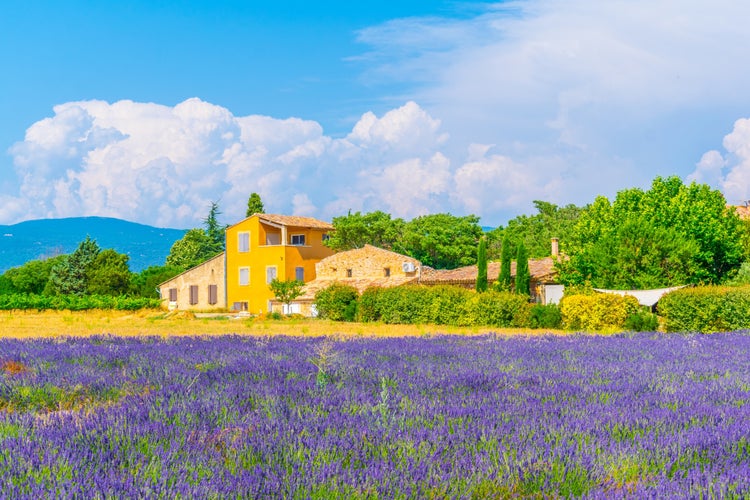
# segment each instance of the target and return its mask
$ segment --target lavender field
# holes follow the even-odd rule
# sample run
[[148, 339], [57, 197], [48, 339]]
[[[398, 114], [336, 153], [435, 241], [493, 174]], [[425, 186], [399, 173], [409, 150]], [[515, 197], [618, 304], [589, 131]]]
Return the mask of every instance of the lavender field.
[[100, 337], [33, 340], [0, 340], [0, 498], [504, 498], [508, 497], [675, 498], [746, 497], [750, 492], [750, 335], [743, 333], [708, 335], [649, 334], [606, 336], [435, 336], [412, 338], [330, 340], [323, 338], [221, 336], [217, 337], [143, 338]]

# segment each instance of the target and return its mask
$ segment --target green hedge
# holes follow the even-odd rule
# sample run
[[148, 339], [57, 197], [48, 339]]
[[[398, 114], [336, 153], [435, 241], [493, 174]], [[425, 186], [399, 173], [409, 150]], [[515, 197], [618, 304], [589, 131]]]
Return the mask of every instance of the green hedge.
[[659, 313], [664, 319], [664, 326], [667, 332], [698, 332], [707, 333], [745, 329], [750, 328], [750, 286], [735, 287], [719, 286], [704, 286], [706, 287], [685, 288], [671, 292], [660, 299], [658, 306]]
[[0, 299], [0, 310], [71, 310], [76, 311], [81, 310], [100, 309], [133, 310], [153, 308], [159, 308], [161, 300], [139, 297], [94, 295], [81, 296], [67, 295], [58, 295], [54, 296], [27, 294], [1, 294]]
[[330, 286], [317, 292], [315, 296], [315, 302], [319, 317], [323, 319], [328, 319], [336, 321], [354, 321], [356, 315], [357, 303], [359, 294], [356, 288], [343, 284], [335, 283]]

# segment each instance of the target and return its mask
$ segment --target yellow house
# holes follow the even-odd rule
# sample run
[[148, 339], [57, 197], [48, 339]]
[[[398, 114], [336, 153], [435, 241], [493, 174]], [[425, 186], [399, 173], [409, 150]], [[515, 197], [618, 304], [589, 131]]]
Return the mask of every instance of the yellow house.
[[237, 311], [247, 311], [254, 314], [270, 311], [271, 301], [274, 297], [268, 286], [273, 279], [286, 280], [296, 279], [306, 283], [316, 278], [316, 263], [326, 257], [333, 255], [334, 251], [323, 244], [334, 227], [330, 224], [310, 217], [290, 216], [267, 214], [255, 214], [227, 228], [226, 233], [226, 294], [228, 308]]

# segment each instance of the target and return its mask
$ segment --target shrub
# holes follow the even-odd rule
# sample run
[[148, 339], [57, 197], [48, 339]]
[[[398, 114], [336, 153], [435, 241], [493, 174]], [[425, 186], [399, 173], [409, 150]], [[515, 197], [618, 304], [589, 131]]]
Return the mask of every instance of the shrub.
[[366, 322], [370, 322], [379, 321], [381, 317], [378, 301], [381, 289], [377, 287], [373, 287], [365, 290], [359, 298], [357, 310], [357, 317], [359, 321]]
[[474, 294], [466, 301], [459, 324], [470, 326], [518, 327], [527, 327], [529, 323], [529, 309], [528, 300], [525, 296], [507, 292], [490, 291], [480, 294]]
[[422, 311], [426, 314], [422, 322], [429, 323], [451, 325], [455, 326], [460, 324], [461, 316], [466, 304], [475, 294], [475, 293], [466, 289], [454, 286], [444, 285], [424, 288], [424, 303], [429, 306]]
[[339, 283], [334, 283], [326, 288], [318, 291], [315, 296], [315, 304], [320, 318], [336, 321], [353, 321], [356, 316], [357, 301], [359, 296], [357, 289], [351, 286]]
[[76, 311], [98, 309], [133, 310], [159, 308], [160, 300], [141, 297], [90, 295], [79, 296], [75, 295], [57, 295], [53, 296], [29, 294], [10, 294], [8, 295], [0, 295], [0, 310], [43, 310], [47, 309]]
[[638, 302], [634, 297], [605, 293], [598, 293], [593, 295], [578, 295], [566, 296], [561, 300], [560, 307], [563, 328], [574, 330], [597, 331], [599, 330], [623, 328], [628, 317], [638, 311]]
[[658, 316], [646, 308], [644, 307], [629, 315], [624, 324], [626, 330], [636, 332], [641, 332], [656, 331], [659, 326]]
[[737, 287], [715, 286], [705, 286], [706, 287], [685, 288], [671, 292], [663, 297], [658, 304], [659, 313], [664, 317], [666, 331], [670, 332], [683, 331], [690, 331], [706, 333], [744, 329], [750, 328], [750, 286]]
[[562, 322], [562, 318], [559, 307], [554, 304], [543, 305], [539, 304], [535, 304], [530, 307], [529, 316], [529, 327], [536, 329], [560, 329]]

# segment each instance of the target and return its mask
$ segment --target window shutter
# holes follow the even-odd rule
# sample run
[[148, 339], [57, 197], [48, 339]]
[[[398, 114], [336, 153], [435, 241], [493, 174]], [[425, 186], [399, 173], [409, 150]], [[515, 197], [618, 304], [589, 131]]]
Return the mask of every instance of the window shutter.
[[178, 301], [177, 300], [177, 288], [170, 288], [169, 291], [169, 301], [174, 302]]
[[190, 305], [194, 305], [198, 303], [198, 286], [196, 285], [191, 285], [190, 288]]
[[304, 267], [296, 267], [295, 270], [295, 279], [298, 281], [304, 282]]
[[214, 305], [218, 302], [218, 289], [217, 285], [209, 285], [208, 290], [209, 300], [209, 304]]

